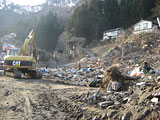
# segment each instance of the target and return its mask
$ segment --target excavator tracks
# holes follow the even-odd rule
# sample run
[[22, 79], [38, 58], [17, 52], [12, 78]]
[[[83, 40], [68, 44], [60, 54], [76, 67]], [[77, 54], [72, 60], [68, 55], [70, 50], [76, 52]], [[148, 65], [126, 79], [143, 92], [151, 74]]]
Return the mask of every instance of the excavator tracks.
[[41, 71], [37, 70], [33, 70], [23, 71], [16, 69], [14, 70], [5, 70], [5, 75], [13, 76], [15, 79], [21, 79], [23, 77], [30, 77], [32, 79], [41, 79], [43, 75], [43, 73]]
[[14, 70], [14, 78], [16, 79], [20, 79], [22, 75], [21, 71], [17, 70]]
[[42, 77], [42, 72], [37, 70], [30, 70], [29, 73], [31, 78], [34, 79], [41, 79]]

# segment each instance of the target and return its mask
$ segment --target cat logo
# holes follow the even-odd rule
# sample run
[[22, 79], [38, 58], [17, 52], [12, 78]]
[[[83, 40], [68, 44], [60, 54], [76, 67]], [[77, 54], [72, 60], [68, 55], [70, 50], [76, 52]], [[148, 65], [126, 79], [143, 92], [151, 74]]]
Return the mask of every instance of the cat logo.
[[15, 66], [20, 66], [21, 62], [22, 61], [13, 61], [12, 65]]

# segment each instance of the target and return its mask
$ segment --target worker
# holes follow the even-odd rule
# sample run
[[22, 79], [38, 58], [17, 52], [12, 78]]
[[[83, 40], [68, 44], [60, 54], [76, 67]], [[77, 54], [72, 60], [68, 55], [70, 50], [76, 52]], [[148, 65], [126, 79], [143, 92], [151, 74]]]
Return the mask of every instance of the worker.
[[150, 64], [146, 61], [144, 61], [141, 65], [140, 70], [143, 70], [144, 74], [150, 73], [148, 72], [151, 70], [153, 70], [153, 68], [151, 68]]
[[80, 62], [78, 68], [79, 66], [79, 71], [81, 69], [81, 65]]
[[38, 65], [39, 63], [39, 53], [36, 57], [37, 63]]
[[46, 65], [46, 67], [43, 71], [44, 75], [46, 76], [48, 72], [47, 68], [48, 70], [48, 65]]
[[70, 49], [69, 54], [70, 59], [74, 58], [73, 57], [73, 51], [71, 50]]

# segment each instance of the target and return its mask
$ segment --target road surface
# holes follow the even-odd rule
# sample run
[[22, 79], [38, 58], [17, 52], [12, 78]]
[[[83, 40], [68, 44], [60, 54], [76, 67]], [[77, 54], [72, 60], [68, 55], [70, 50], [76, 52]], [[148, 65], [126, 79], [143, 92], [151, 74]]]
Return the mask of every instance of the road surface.
[[[25, 78], [21, 79], [15, 79], [11, 77], [2, 76], [4, 77], [0, 77], [0, 120], [59, 120], [82, 119], [83, 114], [88, 114], [95, 110], [94, 108], [92, 109], [91, 110], [92, 106], [85, 105], [84, 103], [78, 102], [74, 99], [73, 98], [89, 91], [90, 89], [86, 87], [82, 86], [78, 86], [70, 84], [64, 83], [66, 82], [62, 80], [52, 79], [29, 79]], [[92, 89], [95, 90], [97, 89]]]

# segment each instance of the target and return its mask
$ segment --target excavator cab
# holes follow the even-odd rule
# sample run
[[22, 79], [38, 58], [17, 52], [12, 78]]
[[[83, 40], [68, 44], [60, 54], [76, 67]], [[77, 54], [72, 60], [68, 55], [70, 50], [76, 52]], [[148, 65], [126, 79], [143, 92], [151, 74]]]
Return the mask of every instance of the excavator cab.
[[7, 55], [15, 56], [20, 55], [21, 55], [21, 51], [20, 48], [12, 48], [8, 50], [7, 51]]

